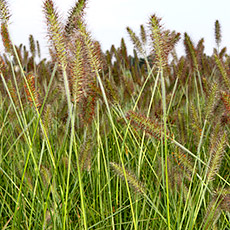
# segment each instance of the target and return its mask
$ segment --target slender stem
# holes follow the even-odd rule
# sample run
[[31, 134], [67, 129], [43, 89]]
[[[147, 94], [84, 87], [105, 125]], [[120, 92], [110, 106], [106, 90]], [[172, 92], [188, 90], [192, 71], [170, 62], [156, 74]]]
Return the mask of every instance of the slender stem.
[[169, 195], [168, 178], [168, 167], [167, 163], [168, 159], [167, 140], [167, 116], [166, 99], [166, 92], [164, 78], [163, 72], [163, 68], [161, 68], [160, 71], [161, 80], [162, 96], [163, 108], [163, 112], [164, 130], [164, 144], [165, 162], [165, 176], [166, 190], [167, 208], [167, 212], [168, 228], [169, 230], [171, 229], [170, 225], [170, 221], [169, 204]]

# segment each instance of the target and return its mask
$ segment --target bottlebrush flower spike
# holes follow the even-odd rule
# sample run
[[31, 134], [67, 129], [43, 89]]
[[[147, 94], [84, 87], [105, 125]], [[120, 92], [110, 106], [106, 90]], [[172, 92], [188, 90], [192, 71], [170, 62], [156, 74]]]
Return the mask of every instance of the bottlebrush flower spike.
[[197, 62], [200, 68], [201, 65], [202, 67], [202, 59], [204, 56], [204, 48], [205, 50], [204, 42], [204, 38], [203, 38], [199, 40], [196, 47], [197, 61]]
[[12, 45], [9, 35], [8, 27], [6, 23], [4, 21], [1, 25], [1, 33], [3, 44], [4, 47], [6, 52], [9, 53], [13, 52], [12, 51]]
[[161, 19], [156, 17], [156, 15], [152, 15], [150, 19], [150, 26], [151, 34], [150, 36], [153, 42], [153, 51], [155, 55], [157, 62], [157, 66], [161, 68], [167, 65], [167, 51], [166, 42], [164, 39], [162, 28], [162, 27], [160, 24]]
[[220, 72], [223, 79], [223, 81], [225, 85], [225, 86], [228, 90], [229, 92], [230, 90], [230, 81], [229, 76], [228, 69], [222, 61], [218, 56], [219, 55], [214, 54], [215, 61], [218, 68]]
[[141, 25], [140, 28], [141, 33], [140, 34], [142, 42], [144, 45], [147, 43], [147, 35], [145, 29], [143, 25]]
[[80, 39], [75, 42], [74, 53], [74, 58], [72, 66], [72, 74], [71, 78], [72, 88], [72, 92], [73, 100], [77, 102], [79, 102], [80, 98], [83, 96], [84, 92], [84, 81], [86, 77], [86, 71], [85, 73], [86, 68], [83, 55], [83, 49], [82, 51], [83, 45]]
[[215, 40], [218, 48], [219, 48], [221, 41], [222, 36], [221, 35], [221, 26], [218, 20], [216, 20], [215, 23]]
[[[132, 173], [125, 169], [125, 172], [128, 183], [136, 192], [143, 194], [145, 194], [145, 190], [143, 185], [138, 180], [135, 175], [132, 174]], [[123, 169], [121, 166], [114, 162], [110, 162], [110, 164], [115, 173], [121, 177], [123, 179], [125, 179], [125, 177]]]
[[[144, 55], [145, 53], [143, 46], [140, 40], [135, 33], [131, 28], [127, 27], [126, 29], [130, 37], [132, 42], [137, 50], [141, 55]], [[142, 31], [144, 37], [144, 32], [142, 29]]]
[[153, 52], [155, 56], [156, 64], [159, 69], [164, 68], [168, 63], [168, 56], [169, 54], [172, 50], [177, 42], [179, 41], [180, 37], [180, 33], [171, 32], [168, 30], [163, 30], [161, 23], [160, 25], [161, 19], [159, 18], [155, 15], [153, 15], [152, 17], [151, 15], [149, 26], [150, 24], [150, 32], [151, 32], [150, 36], [152, 40], [153, 44]]
[[221, 200], [220, 207], [223, 211], [227, 211], [230, 212], [230, 190], [228, 189], [223, 189], [225, 190], [218, 192], [221, 194], [220, 197]]
[[221, 99], [223, 102], [223, 103], [228, 115], [228, 117], [227, 115], [228, 119], [229, 121], [230, 111], [230, 96], [227, 92], [223, 91], [221, 93]]
[[1, 33], [4, 47], [5, 47], [6, 52], [10, 53], [12, 50], [12, 45], [10, 39], [8, 28], [8, 23], [11, 15], [6, 1], [4, 0], [0, 0], [0, 11], [1, 29]]
[[184, 39], [185, 51], [189, 61], [192, 69], [197, 68], [198, 68], [197, 56], [197, 52], [192, 41], [191, 40], [191, 39], [187, 33], [184, 34]]
[[94, 41], [93, 43], [93, 40], [89, 31], [87, 31], [86, 26], [86, 25], [83, 20], [84, 19], [80, 19], [78, 22], [79, 29], [80, 35], [84, 44], [84, 51], [87, 57], [88, 62], [92, 73], [98, 73], [100, 72], [102, 68], [101, 61], [101, 53], [98, 48], [99, 48], [97, 43], [96, 45]]
[[98, 98], [98, 91], [97, 93], [98, 88], [96, 84], [96, 71], [100, 71], [100, 51], [97, 43], [90, 40], [90, 36], [87, 37], [87, 45], [85, 38], [81, 37], [84, 35], [77, 33], [76, 41], [72, 44], [73, 48], [73, 59], [71, 60], [70, 71], [70, 75], [69, 73], [70, 78], [73, 100], [79, 104], [80, 112], [80, 116], [83, 120], [84, 123], [90, 124], [92, 121], [94, 116], [96, 103], [96, 99]]
[[7, 4], [7, 1], [3, 0], [0, 0], [0, 20], [6, 23], [8, 22], [11, 15], [10, 14], [9, 8]]
[[31, 107], [34, 103], [34, 105], [37, 109], [40, 108], [41, 104], [39, 99], [39, 95], [35, 87], [35, 76], [33, 74], [29, 73], [26, 77], [27, 78], [28, 88], [26, 84], [24, 84], [25, 89], [27, 96], [29, 103], [30, 101]]
[[0, 73], [1, 73], [6, 69], [6, 65], [2, 57], [0, 55]]
[[[164, 130], [163, 129], [163, 124], [160, 123], [156, 120], [154, 120], [154, 121], [149, 118], [148, 118], [133, 111], [129, 111], [126, 116], [126, 117], [130, 122], [130, 123], [134, 128], [138, 128], [146, 132], [146, 134], [147, 134], [154, 137], [155, 138], [160, 140], [162, 135], [163, 135]], [[169, 133], [167, 133], [168, 138], [169, 137]]]
[[30, 35], [29, 38], [29, 43], [30, 51], [33, 57], [35, 57], [36, 51], [35, 43], [33, 35]]
[[93, 143], [92, 139], [87, 136], [87, 137], [83, 144], [82, 145], [80, 150], [79, 161], [80, 170], [83, 171], [83, 169], [87, 170], [89, 172], [91, 169], [92, 153], [92, 149]]
[[[87, 96], [82, 97], [81, 99], [80, 116], [82, 119], [84, 124], [88, 124], [88, 125], [92, 123], [95, 114], [96, 104], [96, 95], [95, 91], [91, 90], [90, 89], [87, 93]], [[95, 87], [94, 85], [93, 87]]]
[[215, 228], [212, 228], [213, 224], [216, 223], [217, 219], [219, 218], [221, 211], [224, 211], [229, 212], [230, 210], [230, 193], [229, 189], [224, 189], [222, 188], [215, 191], [214, 191], [212, 199], [209, 203], [206, 209], [207, 210], [206, 214], [204, 218], [204, 224], [202, 228], [202, 229], [206, 230], [213, 229]]
[[173, 158], [174, 156], [176, 163], [177, 161], [178, 166], [181, 166], [181, 168], [185, 168], [186, 171], [191, 175], [192, 175], [194, 169], [194, 165], [192, 161], [190, 160], [192, 159], [189, 159], [188, 155], [184, 154], [181, 150], [177, 150], [179, 151], [172, 152]]
[[37, 39], [36, 44], [37, 54], [40, 60], [41, 56], [41, 53], [40, 44], [38, 40]]
[[73, 31], [78, 29], [78, 21], [84, 17], [84, 11], [86, 7], [87, 3], [87, 0], [80, 0], [76, 2], [74, 7], [70, 10], [69, 15], [65, 28], [66, 35], [69, 36], [73, 33]]
[[59, 20], [59, 16], [57, 12], [54, 7], [53, 1], [51, 0], [46, 0], [43, 7], [47, 23], [48, 31], [49, 36], [52, 43], [56, 52], [58, 59], [58, 61], [64, 65], [65, 66], [67, 65], [66, 50], [63, 26]]
[[210, 151], [210, 158], [208, 166], [209, 166], [207, 174], [207, 183], [208, 183], [213, 180], [216, 174], [219, 170], [221, 163], [225, 150], [226, 142], [227, 140], [226, 133], [225, 133], [218, 124], [217, 126], [214, 130], [211, 139], [210, 148], [209, 153]]
[[207, 101], [205, 106], [206, 110], [205, 108], [206, 113], [205, 114], [206, 120], [208, 120], [212, 114], [214, 108], [218, 100], [218, 96], [219, 90], [218, 92], [219, 87], [217, 83], [215, 82], [213, 82], [213, 83], [209, 85], [208, 94], [206, 101]]

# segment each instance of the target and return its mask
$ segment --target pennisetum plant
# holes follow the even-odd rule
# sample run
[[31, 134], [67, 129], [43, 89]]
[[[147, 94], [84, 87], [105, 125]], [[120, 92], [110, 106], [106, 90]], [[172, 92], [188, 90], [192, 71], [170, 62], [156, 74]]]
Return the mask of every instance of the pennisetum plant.
[[[164, 144], [164, 157], [161, 158], [166, 160], [163, 162], [165, 170], [163, 170], [165, 174], [166, 197], [167, 209], [168, 228], [171, 229], [170, 225], [169, 200], [168, 174], [168, 165], [167, 167], [168, 157], [167, 140], [169, 136], [167, 128], [167, 115], [166, 96], [165, 77], [166, 69], [168, 66], [168, 57], [170, 53], [173, 49], [180, 37], [180, 34], [172, 33], [166, 30], [164, 30], [161, 24], [161, 19], [154, 15], [150, 17], [149, 26], [150, 36], [152, 47], [152, 51], [154, 58], [157, 75], [154, 88], [155, 88], [159, 77], [161, 81], [161, 96], [162, 104], [163, 122], [164, 123], [160, 124], [156, 121], [151, 120], [144, 116], [137, 113], [133, 111], [129, 111], [126, 117], [130, 122], [131, 125], [136, 128], [142, 129], [145, 133], [158, 138], [161, 139]], [[127, 30], [135, 46], [142, 55], [146, 55], [142, 43], [145, 45], [146, 39], [145, 32], [142, 26], [141, 31], [142, 42], [140, 40], [132, 30], [127, 26]], [[147, 116], [149, 116], [152, 100], [151, 100]], [[153, 90], [152, 99], [155, 91]], [[163, 147], [162, 152], [163, 154]]]
[[[66, 193], [63, 224], [66, 221], [70, 174], [71, 155], [72, 147], [75, 142], [74, 137], [74, 121], [76, 106], [80, 104], [81, 106], [81, 113], [84, 123], [90, 125], [94, 114], [95, 102], [97, 95], [96, 79], [97, 74], [100, 70], [100, 54], [99, 49], [95, 42], [93, 41], [89, 32], [87, 31], [83, 16], [84, 16], [84, 11], [87, 1], [82, 0], [77, 2], [70, 12], [69, 17], [65, 26], [63, 25], [55, 8], [53, 1], [48, 0], [44, 2], [44, 10], [47, 21], [48, 30], [55, 54], [62, 72], [65, 88], [68, 106], [69, 116], [71, 123], [71, 131], [70, 154], [68, 164], [68, 172]], [[83, 211], [84, 227], [87, 230], [87, 224], [85, 212], [84, 195], [83, 196], [80, 167], [87, 162], [81, 162], [77, 161], [79, 180], [81, 190], [81, 203]], [[75, 147], [75, 151], [78, 156], [77, 151]]]
[[[167, 68], [168, 60], [168, 56], [170, 52], [174, 46], [176, 41], [178, 41], [179, 37], [179, 35], [174, 36], [167, 31], [163, 30], [162, 25], [160, 24], [161, 19], [159, 18], [155, 15], [153, 15], [150, 19], [149, 25], [150, 31], [150, 37], [152, 41], [153, 47], [154, 56], [155, 56], [156, 67], [160, 76], [161, 84], [161, 91], [163, 115], [163, 119], [164, 135], [163, 134], [161, 138], [164, 140], [164, 158], [162, 155], [162, 159], [166, 159], [164, 160], [165, 170], [163, 171], [165, 174], [166, 199], [167, 207], [167, 213], [168, 229], [171, 229], [170, 216], [169, 205], [170, 207], [169, 198], [169, 194], [168, 171], [168, 159], [167, 136], [167, 112], [166, 97], [165, 78], [164, 73], [166, 66]], [[162, 164], [163, 166], [163, 161]]]
[[[230, 82], [229, 72], [230, 58], [225, 48], [220, 49], [221, 35], [219, 20], [215, 24], [216, 48], [211, 56], [205, 55], [204, 38], [195, 44], [187, 33], [184, 34], [185, 57], [178, 57], [174, 48], [180, 38], [180, 34], [163, 28], [161, 19], [154, 14], [149, 19], [148, 27], [140, 26], [139, 36], [128, 26], [127, 31], [135, 48], [132, 57], [128, 52], [125, 39], [121, 39], [120, 47], [113, 46], [104, 55], [98, 42], [94, 40], [86, 24], [85, 15], [88, 0], [78, 0], [69, 11], [67, 21], [62, 20], [53, 0], [44, 0], [43, 5], [50, 45], [51, 60], [41, 59], [39, 42], [29, 35], [29, 49], [22, 45], [15, 46], [11, 39], [9, 28], [10, 13], [7, 1], [0, 0], [1, 33], [6, 54], [0, 54], [1, 85], [0, 92], [0, 177], [0, 228], [55, 229], [149, 229], [164, 228], [171, 229], [229, 229], [229, 146], [228, 142], [230, 114]], [[113, 175], [119, 176], [123, 181]]]
[[[14, 229], [16, 225], [16, 221], [18, 218], [18, 213], [21, 196], [23, 196], [23, 186], [24, 180], [26, 176], [26, 171], [28, 168], [28, 164], [30, 157], [32, 157], [34, 166], [36, 171], [36, 176], [38, 179], [39, 171], [39, 167], [35, 159], [35, 156], [32, 148], [36, 133], [38, 128], [39, 122], [40, 112], [39, 114], [40, 104], [37, 92], [34, 86], [34, 76], [29, 74], [28, 78], [26, 77], [22, 66], [20, 54], [18, 51], [21, 51], [15, 47], [11, 40], [9, 33], [8, 27], [10, 16], [8, 7], [7, 2], [3, 0], [4, 1], [0, 1], [1, 28], [2, 37], [4, 46], [8, 56], [9, 63], [11, 70], [14, 83], [19, 106], [17, 108], [7, 85], [6, 81], [1, 71], [1, 78], [10, 99], [11, 105], [13, 106], [21, 131], [26, 143], [28, 146], [28, 153], [25, 158], [25, 163], [22, 174], [20, 179], [20, 183], [18, 189], [18, 194], [15, 200], [15, 204], [14, 217], [12, 225], [12, 229]], [[25, 105], [23, 105], [22, 101], [22, 97], [19, 86], [20, 86], [19, 81], [24, 82], [25, 86], [26, 93], [30, 102], [33, 104], [38, 118], [35, 128], [32, 132], [33, 132], [32, 137], [28, 129], [31, 125], [33, 120], [29, 122], [27, 121]], [[31, 211], [28, 220], [28, 224], [30, 230], [32, 221], [32, 214], [34, 210], [34, 206], [35, 194], [38, 180], [36, 180], [36, 184], [33, 191], [32, 198], [31, 207]], [[49, 144], [49, 141], [46, 135], [47, 146], [49, 150], [50, 155], [53, 160], [53, 154]], [[20, 77], [16, 76], [15, 65], [19, 65]], [[42, 130], [44, 128], [41, 121]], [[54, 168], [55, 166], [54, 160], [53, 164]], [[12, 57], [14, 58], [12, 61]]]

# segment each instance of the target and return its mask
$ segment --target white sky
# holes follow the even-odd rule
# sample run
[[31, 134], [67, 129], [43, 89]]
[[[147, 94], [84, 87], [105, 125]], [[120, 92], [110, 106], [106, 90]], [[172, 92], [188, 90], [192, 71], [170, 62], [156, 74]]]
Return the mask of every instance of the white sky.
[[[86, 20], [94, 38], [100, 42], [103, 50], [110, 49], [111, 45], [119, 46], [121, 38], [124, 37], [130, 53], [132, 54], [132, 45], [126, 31], [127, 25], [131, 28], [139, 35], [139, 28], [141, 24], [147, 25], [149, 17], [153, 14], [162, 17], [162, 21], [166, 29], [175, 30], [183, 35], [186, 31], [196, 44], [200, 38], [204, 37], [205, 41], [206, 53], [211, 54], [215, 45], [214, 32], [214, 23], [217, 18], [220, 22], [222, 30], [222, 46], [227, 46], [229, 54], [230, 46], [230, 0], [140, 0], [89, 0], [87, 9]], [[33, 34], [34, 38], [40, 41], [42, 52], [42, 57], [47, 56], [48, 52], [47, 48], [46, 25], [42, 10], [43, 0], [8, 0], [12, 15], [10, 29], [11, 36], [15, 44], [19, 45], [21, 43], [28, 45], [28, 35]], [[68, 10], [74, 5], [75, 0], [53, 0], [61, 16], [66, 19]], [[178, 52], [183, 53], [182, 45], [179, 45]], [[3, 52], [2, 45], [0, 45], [0, 52]]]

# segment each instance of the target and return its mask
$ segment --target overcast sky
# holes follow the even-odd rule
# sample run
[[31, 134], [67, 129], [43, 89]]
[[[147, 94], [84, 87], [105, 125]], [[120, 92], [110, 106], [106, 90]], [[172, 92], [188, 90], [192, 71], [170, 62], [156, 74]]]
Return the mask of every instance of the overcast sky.
[[[119, 46], [121, 38], [124, 37], [130, 52], [132, 51], [132, 46], [125, 27], [130, 26], [139, 35], [139, 28], [141, 24], [147, 25], [149, 18], [153, 13], [162, 18], [165, 29], [175, 30], [183, 35], [186, 31], [196, 44], [200, 38], [204, 37], [205, 41], [206, 53], [211, 54], [215, 45], [214, 32], [214, 23], [217, 18], [220, 22], [222, 30], [222, 46], [227, 46], [229, 54], [230, 50], [230, 0], [195, 0], [191, 1], [185, 0], [89, 0], [87, 9], [86, 20], [89, 28], [94, 38], [100, 42], [103, 50], [110, 49], [111, 45]], [[28, 44], [28, 36], [33, 33], [35, 39], [40, 41], [42, 49], [42, 56], [48, 56], [47, 48], [46, 25], [42, 10], [43, 0], [8, 0], [12, 15], [11, 19], [10, 32], [15, 44]], [[66, 19], [68, 10], [74, 5], [75, 0], [53, 0], [64, 21]], [[183, 53], [183, 48], [179, 44], [178, 52]], [[2, 45], [0, 45], [0, 52], [3, 52]]]

